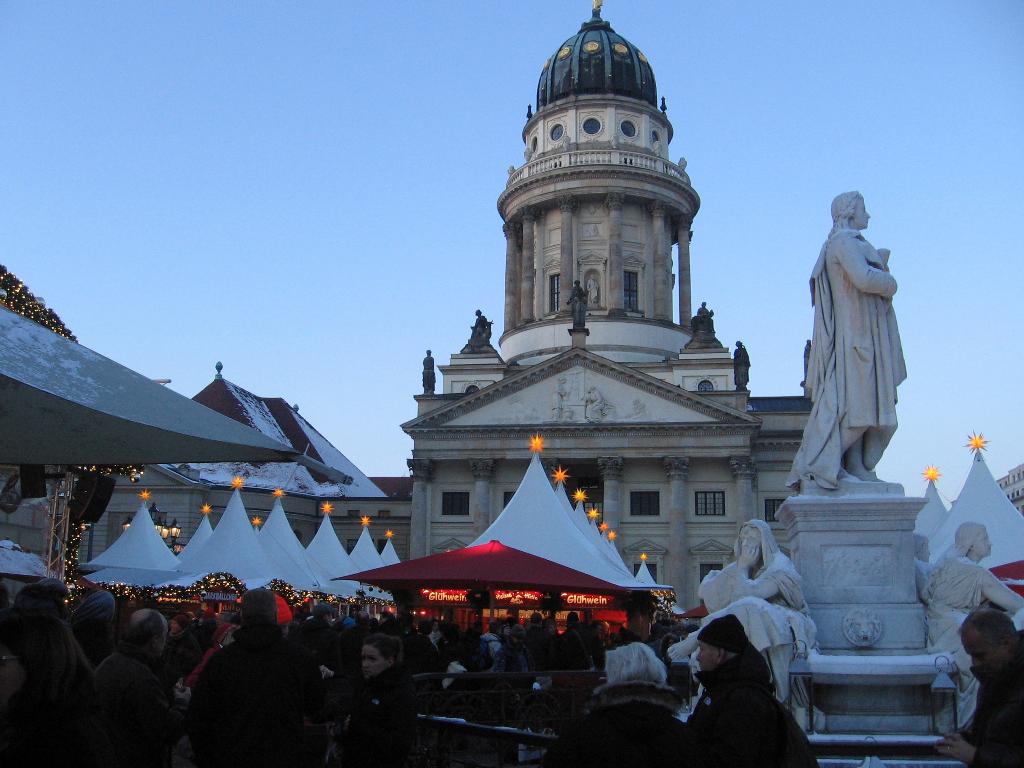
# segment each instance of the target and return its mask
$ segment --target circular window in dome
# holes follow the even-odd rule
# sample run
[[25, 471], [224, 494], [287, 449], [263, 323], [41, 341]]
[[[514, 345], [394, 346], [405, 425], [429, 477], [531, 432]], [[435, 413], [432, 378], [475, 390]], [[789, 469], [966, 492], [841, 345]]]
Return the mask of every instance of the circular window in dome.
[[640, 61], [644, 63], [648, 63], [648, 59], [647, 58], [643, 53], [638, 50], [637, 55]]
[[655, 143], [660, 141], [660, 135], [658, 131], [656, 130], [652, 130], [651, 135], [652, 143]]
[[557, 55], [558, 60], [563, 60], [567, 58], [571, 53], [572, 49], [566, 45], [560, 49]]
[[627, 46], [621, 43], [614, 43], [612, 47], [613, 52], [619, 55], [624, 56], [628, 55], [628, 50]]
[[595, 41], [589, 41], [584, 44], [583, 49], [585, 52], [593, 54], [600, 51], [601, 47], [599, 43]]
[[631, 138], [636, 136], [637, 130], [635, 124], [631, 121], [625, 120], [621, 122], [620, 127], [621, 132], [627, 137]]
[[550, 65], [552, 60], [550, 57], [545, 60], [543, 68], [545, 71]]
[[556, 124], [551, 128], [550, 133], [550, 138], [554, 141], [558, 141], [562, 138], [564, 131], [564, 127], [560, 124]]
[[582, 125], [584, 132], [590, 135], [595, 135], [601, 132], [601, 122], [597, 119], [592, 117], [585, 120]]

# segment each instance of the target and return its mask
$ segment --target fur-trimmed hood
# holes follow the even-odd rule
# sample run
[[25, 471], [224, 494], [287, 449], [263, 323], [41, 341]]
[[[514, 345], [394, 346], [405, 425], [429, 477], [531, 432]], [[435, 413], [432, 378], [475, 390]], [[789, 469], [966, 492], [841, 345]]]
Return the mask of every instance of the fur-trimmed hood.
[[591, 698], [586, 707], [586, 712], [590, 713], [598, 710], [625, 705], [646, 704], [664, 709], [673, 715], [682, 709], [683, 698], [673, 688], [649, 682], [629, 681], [620, 683], [607, 684], [595, 689]]

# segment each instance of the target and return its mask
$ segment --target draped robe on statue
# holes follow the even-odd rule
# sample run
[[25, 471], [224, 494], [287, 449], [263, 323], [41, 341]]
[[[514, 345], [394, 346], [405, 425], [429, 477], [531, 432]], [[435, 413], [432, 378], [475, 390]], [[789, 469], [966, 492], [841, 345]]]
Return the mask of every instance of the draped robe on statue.
[[802, 481], [828, 489], [838, 488], [844, 453], [863, 435], [864, 439], [864, 465], [870, 470], [877, 463], [897, 428], [896, 388], [907, 376], [898, 327], [890, 300], [897, 290], [896, 280], [885, 270], [882, 257], [855, 229], [838, 229], [825, 242], [811, 277], [814, 302], [814, 329], [807, 379], [813, 406], [787, 484], [794, 486]]

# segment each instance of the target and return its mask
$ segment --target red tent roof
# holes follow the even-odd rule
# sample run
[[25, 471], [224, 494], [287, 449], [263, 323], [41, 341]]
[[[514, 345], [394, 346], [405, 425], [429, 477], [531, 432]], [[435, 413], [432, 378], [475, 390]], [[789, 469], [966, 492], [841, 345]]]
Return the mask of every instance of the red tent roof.
[[387, 590], [425, 588], [459, 588], [463, 589], [526, 588], [548, 590], [565, 590], [625, 594], [629, 590], [582, 572], [502, 544], [498, 541], [491, 541], [484, 544], [411, 560], [394, 565], [347, 575], [346, 579], [369, 583]]
[[989, 570], [1008, 586], [1012, 590], [1024, 596], [1024, 560], [1014, 562], [1000, 565]]

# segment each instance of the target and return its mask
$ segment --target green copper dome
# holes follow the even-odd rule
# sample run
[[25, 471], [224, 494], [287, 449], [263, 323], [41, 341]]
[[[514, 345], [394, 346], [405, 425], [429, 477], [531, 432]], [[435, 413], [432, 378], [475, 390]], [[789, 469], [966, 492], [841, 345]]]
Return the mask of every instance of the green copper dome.
[[583, 24], [577, 34], [565, 41], [545, 63], [538, 85], [536, 107], [538, 111], [562, 98], [583, 94], [614, 94], [637, 98], [657, 107], [657, 92], [653, 71], [644, 54], [626, 39], [614, 32], [610, 24], [602, 19], [596, 9], [591, 19]]

